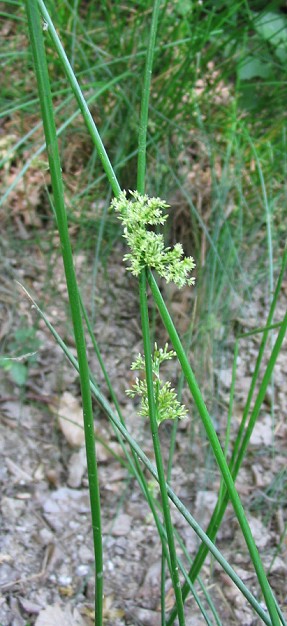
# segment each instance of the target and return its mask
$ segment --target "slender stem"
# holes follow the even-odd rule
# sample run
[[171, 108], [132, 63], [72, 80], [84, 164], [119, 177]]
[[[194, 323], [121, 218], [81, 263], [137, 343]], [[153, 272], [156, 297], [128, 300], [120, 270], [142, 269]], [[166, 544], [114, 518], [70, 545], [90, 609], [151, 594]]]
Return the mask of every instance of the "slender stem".
[[[166, 540], [164, 534], [163, 528], [157, 513], [153, 497], [152, 497], [139, 462], [138, 456], [132, 448], [132, 459], [126, 448], [121, 435], [113, 424], [123, 450], [129, 462], [129, 466], [137, 480], [147, 501], [153, 516], [162, 544], [164, 558], [168, 561], [169, 570], [171, 570], [169, 555], [166, 545]], [[82, 310], [97, 358], [102, 371], [111, 397], [122, 425], [125, 427], [124, 419], [115, 393], [109, 376], [107, 371], [98, 345], [93, 332], [87, 312], [85, 308], [80, 293], [79, 296]]]
[[137, 179], [137, 189], [140, 193], [144, 193], [145, 183], [146, 159], [147, 133], [148, 116], [150, 91], [152, 70], [155, 48], [156, 35], [160, 8], [160, 0], [155, 0], [153, 10], [151, 24], [149, 43], [147, 51], [146, 63], [144, 77], [141, 107], [140, 118], [138, 144], [138, 156]]
[[280, 626], [280, 621], [278, 615], [275, 601], [269, 584], [244, 511], [227, 463], [211, 419], [208, 412], [196, 380], [178, 335], [165, 304], [153, 275], [149, 269], [148, 274], [148, 279], [153, 295], [161, 316], [179, 360], [187, 382], [196, 405], [203, 423], [215, 457], [226, 485], [227, 490], [247, 545], [265, 600], [272, 622], [273, 626]]
[[[259, 374], [263, 356], [268, 337], [268, 333], [273, 318], [287, 264], [287, 246], [285, 246], [280, 270], [273, 299], [268, 316], [257, 359], [240, 427], [236, 438], [232, 455], [229, 466], [234, 480], [236, 479], [242, 463], [244, 455], [263, 402], [268, 384], [276, 361], [274, 357], [280, 350], [286, 332], [286, 328], [281, 332], [280, 337], [275, 343], [270, 360], [272, 364], [272, 372], [268, 364], [269, 375], [267, 375], [267, 370], [261, 382], [256, 400], [250, 418], [247, 430], [245, 428], [251, 404]], [[228, 493], [225, 489], [223, 490], [221, 506], [218, 501], [212, 515], [207, 531], [208, 536], [214, 541], [224, 515], [229, 500]], [[201, 545], [197, 554], [190, 572], [191, 580], [195, 580], [203, 564], [208, 552], [205, 545]], [[183, 591], [183, 596], [188, 593], [188, 589], [186, 585]], [[282, 322], [280, 322], [280, 329], [282, 329]]]
[[[155, 502], [151, 495], [136, 453], [132, 450], [133, 459], [132, 459], [123, 442], [122, 436], [117, 431], [113, 424], [114, 429], [117, 433], [120, 443], [129, 463], [128, 467], [136, 478], [148, 503], [154, 519], [162, 545], [162, 557], [161, 562], [162, 566], [161, 583], [161, 621], [163, 626], [166, 624], [165, 607], [165, 562], [167, 561], [169, 570], [171, 573], [171, 566], [170, 557], [166, 542], [166, 531], [160, 520], [156, 510]], [[124, 427], [125, 423], [114, 391], [98, 345], [92, 330], [89, 318], [80, 294], [79, 295], [82, 311], [85, 319], [90, 337], [107, 385], [119, 417]], [[185, 569], [180, 561], [177, 558], [177, 563], [181, 570], [188, 586], [200, 608], [203, 608]], [[177, 533], [176, 535], [187, 558], [187, 554], [183, 543]]]
[[[266, 323], [266, 328], [263, 335], [259, 350], [253, 375], [245, 407], [244, 409], [242, 421], [236, 439], [230, 463], [232, 471], [237, 458], [240, 455], [239, 450], [243, 440], [246, 423], [258, 377], [262, 360], [268, 337], [268, 332], [271, 325], [272, 327], [272, 321], [279, 296], [283, 279], [287, 265], [287, 244], [284, 250], [279, 276], [277, 282], [276, 287]], [[253, 410], [254, 412], [255, 406]]]
[[[235, 345], [233, 361], [232, 372], [232, 377], [230, 393], [229, 405], [227, 419], [227, 423], [225, 437], [224, 453], [226, 460], [228, 457], [228, 452], [230, 441], [231, 425], [233, 410], [233, 405], [235, 389], [236, 377], [237, 363], [239, 348], [239, 341], [237, 338]], [[221, 477], [220, 487], [217, 501], [221, 503], [226, 492], [225, 484], [223, 478]]]
[[41, 13], [48, 26], [48, 33], [51, 39], [60, 59], [67, 78], [75, 96], [89, 132], [98, 152], [101, 161], [115, 196], [119, 196], [121, 189], [119, 183], [104, 146], [94, 121], [81, 90], [70, 63], [64, 50], [59, 37], [47, 10], [43, 0], [37, 0]]
[[176, 553], [173, 529], [167, 491], [158, 430], [157, 417], [157, 411], [154, 394], [151, 348], [150, 347], [150, 337], [147, 300], [146, 287], [147, 285], [145, 271], [142, 271], [140, 277], [140, 306], [145, 359], [146, 377], [151, 430], [157, 470], [160, 488], [164, 519], [166, 528], [171, 564], [171, 573], [175, 596], [180, 626], [184, 626], [185, 622], [183, 605]]
[[[167, 485], [168, 496], [193, 530], [222, 567], [225, 571], [267, 626], [273, 626], [268, 615], [220, 552], [173, 491], [171, 487]], [[90, 379], [90, 386], [93, 396], [104, 413], [129, 444], [132, 450], [139, 458], [156, 481], [159, 482], [157, 471], [145, 454], [115, 414], [109, 403], [94, 383]], [[34, 300], [24, 286], [18, 283], [34, 306], [40, 316], [73, 367], [79, 372], [79, 366], [78, 362], [41, 309]], [[283, 619], [282, 622], [285, 626]]]
[[[148, 314], [148, 308], [146, 292], [146, 272], [142, 271], [139, 279], [140, 295], [140, 304], [145, 360], [149, 410], [150, 414], [150, 423], [157, 469], [159, 480], [164, 519], [166, 528], [171, 566], [171, 576], [173, 584], [180, 626], [185, 626], [184, 609], [181, 592], [181, 588], [178, 569], [173, 529], [170, 511], [159, 438], [154, 391], [150, 342], [150, 332]], [[149, 102], [152, 70], [154, 56], [156, 36], [160, 6], [160, 0], [155, 0], [153, 9], [149, 40], [146, 61], [141, 106], [138, 143], [137, 189], [140, 193], [144, 193], [145, 183], [147, 131]], [[162, 596], [163, 598], [164, 575], [164, 555], [162, 555]], [[164, 616], [163, 610], [162, 621]]]
[[165, 626], [166, 624], [166, 620], [165, 601], [165, 581], [166, 561], [166, 557], [163, 551], [162, 550], [161, 561], [161, 626]]
[[233, 454], [231, 461], [231, 468], [235, 479], [236, 478], [240, 468], [255, 425], [263, 402], [266, 395], [268, 385], [272, 377], [273, 371], [285, 337], [287, 329], [287, 313], [286, 313], [279, 330], [278, 335], [272, 350], [258, 393], [249, 421], [238, 452], [237, 459]]
[[103, 565], [100, 499], [96, 458], [93, 415], [88, 364], [78, 291], [66, 216], [61, 168], [57, 140], [50, 85], [41, 24], [40, 17], [36, 0], [26, 0], [26, 6], [31, 44], [34, 60], [44, 129], [47, 148], [56, 215], [60, 238], [72, 319], [78, 358], [83, 410], [89, 487], [94, 545], [96, 587], [95, 608], [97, 625], [102, 626], [103, 592]]

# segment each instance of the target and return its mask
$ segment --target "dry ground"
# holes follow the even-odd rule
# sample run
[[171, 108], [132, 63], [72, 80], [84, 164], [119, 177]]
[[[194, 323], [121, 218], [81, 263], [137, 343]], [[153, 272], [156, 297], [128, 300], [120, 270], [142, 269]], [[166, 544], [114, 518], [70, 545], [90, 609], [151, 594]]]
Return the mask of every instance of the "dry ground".
[[[20, 388], [3, 369], [0, 382], [2, 523], [0, 558], [0, 626], [50, 626], [57, 623], [82, 626], [91, 624], [94, 592], [93, 557], [85, 459], [81, 430], [59, 423], [58, 415], [68, 415], [77, 421], [80, 413], [78, 378], [16, 283], [15, 278], [28, 288], [73, 350], [66, 305], [67, 301], [61, 262], [56, 255], [49, 261], [55, 272], [48, 278], [45, 258], [32, 243], [27, 254], [3, 245], [0, 292], [1, 320], [1, 336], [4, 353], [19, 326], [34, 327], [39, 343], [35, 360], [30, 366], [26, 385]], [[105, 623], [115, 626], [132, 625], [160, 626], [160, 547], [148, 508], [135, 481], [118, 459], [124, 457], [111, 426], [95, 404], [95, 431], [101, 441], [97, 446], [101, 487], [105, 573]], [[287, 364], [286, 344], [276, 367], [274, 386], [267, 394], [245, 463], [238, 480], [238, 488], [243, 501], [249, 509], [249, 520], [265, 565], [271, 568], [270, 579], [283, 609], [287, 607], [287, 590], [286, 497], [287, 473], [286, 460], [287, 418], [286, 385]], [[101, 268], [98, 274], [94, 330], [130, 431], [152, 459], [148, 425], [137, 416], [136, 408], [124, 393], [131, 384], [130, 363], [141, 347], [136, 281], [124, 272], [120, 242], [109, 259], [107, 269]], [[190, 408], [190, 417], [180, 424], [171, 483], [175, 491], [199, 521], [206, 525], [214, 504], [220, 480], [201, 437], [201, 428], [185, 390], [183, 399]], [[204, 566], [203, 575], [224, 623], [246, 626], [259, 623], [243, 599], [218, 566], [209, 562]], [[246, 549], [232, 512], [229, 508], [219, 538], [219, 546], [254, 593], [258, 592]], [[254, 366], [259, 340], [258, 335], [241, 341], [232, 429], [236, 431]], [[215, 416], [219, 435], [224, 432], [229, 393], [234, 334], [231, 328], [220, 371], [212, 371], [212, 385], [217, 388], [221, 413]], [[251, 307], [241, 304], [245, 316], [236, 322], [245, 330], [258, 326], [266, 316], [267, 304], [263, 294], [257, 290]], [[188, 327], [193, 304], [187, 292], [173, 295], [172, 311], [181, 330]], [[88, 303], [91, 286], [88, 272], [89, 258], [84, 252], [76, 257], [76, 264], [84, 286], [84, 297]], [[174, 521], [192, 556], [197, 546], [197, 538], [174, 510]], [[205, 622], [189, 600], [187, 625], [197, 626]], [[102, 375], [89, 343], [90, 362], [95, 377], [105, 391]], [[171, 425], [161, 426], [162, 443], [167, 457]], [[277, 319], [281, 319], [286, 310], [287, 284], [281, 294]], [[167, 607], [172, 607], [172, 592], [167, 584]], [[158, 326], [159, 343], [165, 342], [164, 331]], [[179, 373], [173, 369], [170, 373], [175, 384]]]

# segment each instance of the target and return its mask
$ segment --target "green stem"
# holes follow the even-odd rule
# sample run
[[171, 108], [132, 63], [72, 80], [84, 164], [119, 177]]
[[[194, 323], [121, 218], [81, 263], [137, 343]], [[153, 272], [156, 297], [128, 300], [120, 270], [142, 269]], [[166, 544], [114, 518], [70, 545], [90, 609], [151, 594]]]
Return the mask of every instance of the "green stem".
[[280, 621], [278, 615], [275, 601], [269, 584], [255, 543], [231, 474], [215, 430], [196, 380], [173, 323], [152, 273], [148, 270], [148, 279], [154, 299], [156, 303], [163, 321], [179, 360], [187, 382], [205, 428], [210, 443], [215, 457], [226, 485], [227, 490], [247, 545], [258, 579], [271, 619], [273, 626], [280, 626]]
[[[161, 522], [157, 513], [154, 500], [150, 493], [143, 471], [140, 465], [138, 457], [132, 449], [133, 460], [123, 443], [123, 439], [113, 424], [113, 426], [118, 436], [121, 446], [128, 460], [128, 469], [130, 469], [137, 480], [142, 491], [147, 501], [155, 522], [162, 546], [162, 564], [161, 587], [161, 621], [163, 626], [165, 626], [166, 621], [165, 612], [165, 562], [167, 561], [169, 570], [171, 573], [171, 567], [170, 558], [166, 542], [166, 532]], [[82, 310], [90, 337], [110, 394], [122, 424], [126, 426], [114, 391], [98, 345], [92, 330], [91, 324], [86, 310], [82, 301], [80, 293], [79, 296]], [[189, 578], [187, 573], [181, 562], [177, 558], [177, 563], [181, 570], [188, 586], [193, 595], [198, 605], [204, 614], [204, 609]], [[180, 544], [184, 551], [184, 545]], [[178, 541], [180, 539], [177, 533]]]
[[[260, 370], [262, 360], [268, 337], [269, 328], [272, 326], [272, 321], [279, 296], [283, 279], [287, 264], [287, 244], [286, 246], [283, 255], [281, 267], [272, 302], [270, 308], [266, 324], [266, 328], [264, 332], [260, 346], [252, 379], [245, 407], [244, 409], [242, 421], [237, 435], [230, 464], [232, 472], [237, 458], [242, 458], [239, 450], [244, 444], [244, 450], [246, 447], [242, 440], [246, 441], [246, 434], [244, 435], [245, 427], [253, 396]], [[262, 397], [262, 393], [261, 389], [264, 381], [262, 381], [254, 408], [250, 420], [250, 422], [254, 413], [258, 415], [261, 405], [258, 401], [259, 393]], [[284, 322], [281, 322], [279, 334], [281, 333]], [[255, 422], [253, 417], [253, 427]], [[264, 397], [263, 395], [262, 400], [263, 402]], [[273, 363], [274, 368], [275, 363]]]
[[[166, 541], [162, 525], [158, 517], [154, 501], [151, 495], [142, 469], [140, 465], [138, 456], [132, 448], [132, 459], [124, 443], [121, 435], [113, 424], [114, 429], [118, 436], [120, 444], [128, 460], [129, 467], [136, 478], [148, 503], [154, 519], [162, 545], [164, 557], [168, 562], [169, 570], [171, 570], [169, 555], [166, 545]], [[97, 358], [105, 379], [109, 392], [116, 409], [119, 418], [122, 425], [125, 427], [125, 423], [119, 404], [106, 368], [98, 345], [93, 332], [87, 312], [82, 301], [81, 295], [79, 294], [82, 311], [87, 325], [88, 330]]]
[[[223, 556], [218, 549], [203, 530], [173, 491], [169, 485], [167, 485], [167, 491], [169, 497], [175, 506], [204, 544], [245, 597], [263, 621], [268, 626], [272, 626], [269, 616], [262, 607]], [[132, 450], [142, 462], [153, 477], [157, 482], [159, 481], [157, 472], [155, 468], [125, 427], [117, 417], [106, 399], [95, 384], [90, 379], [90, 386], [93, 396], [104, 413], [129, 444]], [[22, 284], [18, 283], [25, 293], [33, 305], [60, 347], [73, 367], [79, 372], [79, 366], [78, 362], [40, 308]]]
[[[170, 511], [159, 438], [154, 393], [151, 350], [150, 347], [150, 334], [148, 314], [148, 308], [146, 292], [146, 273], [142, 270], [139, 282], [140, 284], [140, 305], [144, 348], [149, 409], [150, 413], [150, 423], [161, 495], [164, 518], [168, 542], [171, 568], [171, 576], [173, 584], [180, 626], [184, 626], [185, 622], [184, 612], [174, 539], [173, 528]], [[160, 0], [155, 0], [153, 8], [149, 41], [147, 52], [142, 95], [139, 130], [138, 147], [137, 189], [140, 193], [144, 193], [145, 183], [146, 159], [147, 130], [150, 89], [156, 37], [160, 6]], [[164, 576], [164, 552], [162, 558], [162, 597], [163, 599]], [[163, 610], [162, 621], [164, 617], [164, 612]]]
[[96, 126], [88, 107], [72, 68], [70, 63], [64, 50], [55, 28], [44, 3], [43, 0], [37, 0], [42, 16], [48, 25], [48, 32], [51, 39], [60, 59], [61, 63], [76, 99], [91, 137], [96, 147], [105, 172], [112, 188], [113, 192], [117, 198], [120, 193], [121, 189], [118, 181]]
[[150, 33], [149, 43], [147, 51], [146, 63], [144, 76], [142, 97], [139, 129], [138, 146], [138, 156], [137, 179], [137, 190], [142, 194], [144, 193], [145, 183], [146, 159], [147, 131], [148, 117], [149, 103], [152, 69], [155, 49], [155, 45], [160, 6], [160, 0], [155, 0], [153, 9]]
[[94, 425], [89, 374], [85, 342], [77, 284], [68, 229], [64, 200], [63, 184], [61, 174], [61, 168], [56, 133], [51, 92], [40, 17], [36, 0], [26, 0], [26, 7], [30, 37], [35, 67], [44, 129], [56, 212], [68, 292], [78, 359], [83, 409], [88, 475], [93, 533], [95, 563], [96, 589], [95, 608], [97, 625], [102, 626], [103, 588], [103, 566], [100, 499], [95, 446]]
[[[280, 332], [274, 346], [265, 375], [262, 380], [250, 419], [246, 430], [245, 428], [251, 404], [259, 374], [263, 356], [268, 337], [268, 333], [273, 318], [287, 264], [287, 247], [286, 245], [283, 255], [281, 267], [274, 294], [267, 320], [258, 355], [240, 427], [236, 438], [232, 455], [229, 466], [234, 480], [236, 479], [242, 463], [244, 455], [263, 402], [268, 384], [280, 349], [286, 333], [286, 326], [282, 328], [283, 322], [280, 322]], [[222, 499], [221, 504], [217, 503], [208, 526], [207, 533], [213, 542], [214, 541], [224, 515], [229, 500], [228, 493], [225, 488], [221, 495]], [[191, 579], [194, 581], [200, 571], [208, 552], [205, 546], [201, 545], [197, 554], [190, 572]], [[188, 593], [188, 589], [186, 585], [183, 594], [183, 598]], [[271, 370], [270, 363], [272, 364]]]
[[[224, 453], [226, 460], [228, 457], [228, 451], [230, 442], [231, 424], [233, 412], [233, 405], [235, 389], [236, 377], [237, 362], [239, 349], [239, 341], [237, 338], [235, 345], [233, 361], [232, 372], [232, 379], [231, 384], [229, 405], [227, 419], [227, 424], [225, 438]], [[226, 492], [225, 484], [223, 478], [221, 477], [220, 487], [218, 495], [218, 502], [221, 503]]]
[[146, 377], [151, 430], [157, 470], [162, 502], [163, 512], [167, 535], [171, 564], [171, 573], [175, 596], [179, 621], [180, 626], [185, 626], [185, 621], [184, 612], [179, 575], [176, 554], [175, 544], [166, 483], [158, 431], [157, 416], [157, 412], [154, 395], [154, 390], [152, 366], [152, 360], [150, 344], [150, 339], [148, 311], [146, 288], [147, 284], [145, 271], [142, 271], [140, 277], [140, 306], [145, 359]]

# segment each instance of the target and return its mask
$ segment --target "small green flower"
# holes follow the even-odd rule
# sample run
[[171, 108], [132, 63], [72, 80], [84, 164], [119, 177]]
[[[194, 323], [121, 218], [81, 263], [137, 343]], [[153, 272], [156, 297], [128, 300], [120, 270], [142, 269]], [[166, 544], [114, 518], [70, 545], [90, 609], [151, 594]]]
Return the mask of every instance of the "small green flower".
[[147, 228], [164, 224], [168, 216], [163, 214], [163, 210], [168, 209], [169, 205], [159, 198], [150, 198], [146, 195], [141, 195], [136, 191], [130, 191], [131, 199], [127, 199], [125, 190], [118, 197], [112, 201], [111, 206], [118, 214], [124, 228], [123, 236], [126, 240], [131, 252], [125, 255], [124, 260], [130, 263], [128, 270], [137, 277], [146, 266], [153, 268], [168, 282], [172, 281], [180, 287], [194, 284], [194, 277], [187, 278], [196, 265], [192, 257], [183, 257], [183, 249], [181, 244], [177, 243], [173, 249], [164, 246], [164, 239], [162, 234], [157, 234]]
[[[163, 382], [160, 378], [160, 367], [162, 363], [175, 357], [176, 353], [172, 350], [168, 350], [168, 344], [163, 348], [158, 348], [155, 342], [154, 353], [152, 363], [154, 394], [156, 407], [157, 421], [158, 424], [167, 419], [182, 419], [187, 416], [187, 412], [184, 406], [178, 401], [175, 390], [171, 386], [170, 382]], [[146, 380], [136, 378], [135, 384], [133, 385], [132, 389], [126, 390], [127, 395], [132, 398], [139, 394], [141, 400], [141, 406], [139, 414], [144, 417], [149, 417], [149, 410], [147, 388]], [[130, 370], [136, 370], [145, 371], [145, 358], [140, 353], [132, 365]]]

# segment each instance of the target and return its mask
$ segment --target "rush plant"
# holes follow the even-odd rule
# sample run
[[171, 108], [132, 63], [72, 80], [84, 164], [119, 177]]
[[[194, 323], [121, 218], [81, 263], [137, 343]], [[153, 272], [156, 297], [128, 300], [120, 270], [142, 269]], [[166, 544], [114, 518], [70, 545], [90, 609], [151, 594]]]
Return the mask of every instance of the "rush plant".
[[[249, 404], [235, 445], [232, 461], [228, 463], [188, 358], [157, 283], [154, 273], [158, 274], [168, 282], [173, 281], [179, 288], [186, 284], [192, 286], [194, 279], [190, 274], [195, 265], [191, 257], [184, 258], [181, 243], [176, 243], [173, 249], [165, 246], [163, 235], [158, 230], [165, 224], [167, 204], [164, 200], [148, 197], [145, 190], [149, 98], [157, 29], [161, 9], [159, 0], [155, 0], [152, 11], [149, 43], [147, 48], [140, 116], [136, 191], [132, 191], [129, 196], [122, 190], [93, 119], [43, 0], [26, 0], [30, 38], [36, 74], [52, 184], [54, 205], [61, 244], [78, 358], [72, 356], [43, 313], [39, 312], [80, 376], [83, 407], [94, 545], [96, 590], [95, 599], [96, 626], [103, 625], [103, 561], [101, 527], [100, 492], [98, 478], [92, 405], [93, 394], [117, 431], [131, 471], [136, 478], [150, 506], [161, 541], [163, 555], [168, 567], [174, 591], [175, 605], [169, 617], [165, 618], [164, 585], [165, 570], [163, 566], [162, 601], [162, 624], [172, 625], [177, 617], [180, 626], [185, 626], [185, 601], [188, 591], [192, 593], [205, 621], [212, 623], [194, 585], [209, 550], [214, 555], [250, 603], [262, 622], [274, 626], [286, 623], [271, 589], [248, 523], [244, 509], [234, 483], [244, 457], [249, 439], [265, 395], [287, 328], [287, 314], [282, 322], [255, 401], [254, 409], [248, 422]], [[132, 369], [144, 371], [144, 379], [138, 379], [128, 394], [133, 397], [137, 394], [141, 397], [140, 413], [149, 418], [156, 468], [148, 459], [128, 431], [116, 400], [117, 417], [97, 387], [89, 370], [85, 342], [83, 316], [91, 333], [91, 328], [82, 303], [76, 278], [69, 235], [59, 154], [44, 39], [44, 34], [57, 53], [62, 67], [77, 101], [115, 197], [111, 204], [123, 226], [123, 235], [129, 248], [124, 258], [127, 268], [138, 280], [139, 300], [142, 328], [143, 351], [133, 363]], [[169, 486], [164, 465], [160, 437], [160, 425], [166, 419], [176, 419], [186, 417], [187, 411], [181, 404], [169, 381], [163, 382], [160, 377], [160, 364], [176, 356], [178, 360], [204, 428], [222, 478], [218, 502], [207, 533], [200, 527]], [[239, 578], [219, 552], [214, 543], [217, 531], [229, 499], [242, 531], [266, 606], [266, 611]], [[170, 504], [171, 500], [199, 537], [202, 543], [198, 553], [188, 572], [179, 558], [178, 547], [181, 541], [174, 529]], [[172, 348], [158, 348], [157, 343], [151, 348], [151, 330], [147, 297], [149, 288], [169, 337]], [[286, 263], [285, 253], [259, 357], [260, 365], [268, 331], [273, 315]], [[140, 458], [160, 487], [160, 502], [159, 507], [154, 499], [139, 463]], [[104, 372], [104, 364], [94, 339], [94, 347]], [[254, 384], [250, 394], [256, 393]], [[221, 623], [216, 613], [216, 623]], [[111, 384], [106, 371], [105, 378]]]

